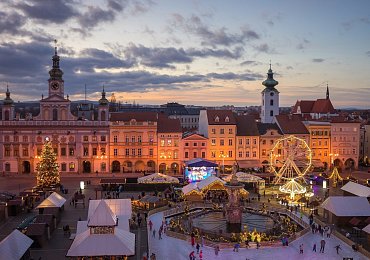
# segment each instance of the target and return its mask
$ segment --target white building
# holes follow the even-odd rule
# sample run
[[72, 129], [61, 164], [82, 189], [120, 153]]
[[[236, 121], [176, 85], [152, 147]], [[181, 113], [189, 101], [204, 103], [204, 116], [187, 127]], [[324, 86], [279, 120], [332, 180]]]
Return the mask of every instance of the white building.
[[278, 85], [278, 81], [274, 80], [273, 75], [273, 73], [271, 67], [271, 63], [270, 65], [270, 69], [269, 69], [267, 74], [268, 76], [266, 80], [261, 83], [265, 86], [265, 89], [261, 92], [262, 96], [262, 101], [260, 118], [262, 123], [274, 123], [275, 121], [275, 116], [280, 114], [279, 113], [279, 91], [274, 86]]

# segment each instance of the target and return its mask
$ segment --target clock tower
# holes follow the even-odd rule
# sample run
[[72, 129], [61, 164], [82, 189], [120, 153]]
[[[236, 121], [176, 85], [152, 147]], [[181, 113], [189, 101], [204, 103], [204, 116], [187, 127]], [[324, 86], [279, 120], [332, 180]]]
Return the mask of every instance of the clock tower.
[[[58, 55], [57, 50], [57, 46], [55, 46], [55, 52], [53, 57], [52, 58], [53, 63], [52, 68], [49, 72], [50, 77], [49, 77], [48, 81], [49, 85], [49, 97], [55, 95], [57, 95], [63, 98], [64, 98], [64, 81], [62, 77], [63, 76], [63, 72], [60, 68], [59, 61], [60, 63], [60, 58]], [[57, 41], [55, 39], [55, 45]]]
[[279, 115], [279, 91], [274, 87], [278, 85], [278, 81], [276, 81], [273, 77], [274, 72], [273, 74], [271, 67], [271, 63], [267, 75], [268, 75], [266, 80], [261, 83], [265, 86], [265, 89], [261, 92], [262, 96], [261, 112], [260, 116], [262, 124], [263, 123], [275, 123], [275, 116]]

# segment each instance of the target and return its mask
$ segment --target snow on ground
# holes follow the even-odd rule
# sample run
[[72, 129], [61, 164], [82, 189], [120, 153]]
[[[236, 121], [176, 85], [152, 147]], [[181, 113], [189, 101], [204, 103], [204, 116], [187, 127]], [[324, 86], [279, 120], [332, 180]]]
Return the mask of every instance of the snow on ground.
[[[332, 235], [331, 238], [325, 238], [326, 242], [325, 253], [319, 253], [321, 236], [322, 235], [309, 233], [289, 244], [288, 247], [265, 248], [255, 249], [250, 249], [240, 248], [239, 252], [235, 252], [231, 249], [222, 249], [217, 257], [214, 253], [214, 248], [205, 246], [203, 249], [203, 260], [226, 260], [244, 260], [248, 259], [253, 260], [272, 260], [287, 260], [294, 259], [321, 260], [326, 259], [331, 260], [336, 260], [343, 259], [343, 257], [351, 257], [355, 260], [364, 260], [368, 258], [357, 252], [354, 252], [350, 247], [339, 239]], [[149, 217], [153, 222], [153, 226], [156, 230], [156, 237], [152, 238], [152, 234], [148, 229], [149, 241], [149, 246], [150, 254], [155, 253], [157, 257], [157, 260], [188, 260], [190, 252], [194, 250], [196, 252], [195, 246], [194, 249], [189, 242], [174, 238], [168, 237], [164, 234], [162, 236], [162, 240], [158, 240], [158, 231], [163, 219], [163, 213], [159, 212]], [[304, 255], [299, 255], [299, 245], [303, 243], [304, 247]], [[338, 256], [334, 247], [339, 244], [343, 250], [339, 250]], [[312, 252], [312, 247], [315, 242], [317, 247], [317, 252]], [[199, 256], [197, 254], [197, 259], [199, 260]]]

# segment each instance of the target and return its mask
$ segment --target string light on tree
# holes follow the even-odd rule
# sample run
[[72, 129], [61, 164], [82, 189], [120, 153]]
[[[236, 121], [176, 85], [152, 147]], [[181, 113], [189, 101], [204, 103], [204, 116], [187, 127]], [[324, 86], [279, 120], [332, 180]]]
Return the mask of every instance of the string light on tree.
[[56, 156], [53, 150], [53, 148], [49, 138], [47, 137], [45, 140], [42, 151], [40, 161], [36, 168], [37, 172], [37, 184], [38, 186], [47, 187], [61, 183], [60, 182], [60, 178], [59, 165], [58, 165]]

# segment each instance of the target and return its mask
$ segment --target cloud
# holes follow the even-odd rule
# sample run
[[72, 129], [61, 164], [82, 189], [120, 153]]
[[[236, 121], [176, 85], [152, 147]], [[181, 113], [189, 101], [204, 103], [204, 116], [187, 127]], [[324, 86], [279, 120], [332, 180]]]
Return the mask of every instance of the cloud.
[[21, 1], [16, 7], [23, 11], [26, 16], [32, 19], [40, 20], [38, 21], [43, 24], [43, 21], [60, 24], [64, 23], [68, 20], [78, 15], [78, 11], [73, 7], [77, 4], [72, 0], [44, 0], [40, 1], [32, 1], [32, 6], [25, 1]]
[[214, 79], [227, 80], [231, 80], [250, 81], [254, 81], [259, 80], [263, 78], [263, 75], [255, 73], [246, 73], [238, 74], [230, 72], [226, 73], [211, 73], [207, 74], [207, 76]]
[[169, 30], [172, 31], [178, 28], [183, 30], [191, 34], [195, 35], [201, 39], [201, 44], [214, 47], [219, 45], [224, 46], [230, 46], [238, 44], [242, 44], [246, 42], [260, 39], [259, 34], [245, 26], [240, 28], [240, 32], [236, 33], [231, 33], [224, 27], [220, 28], [212, 29], [202, 21], [200, 17], [196, 15], [192, 15], [189, 19], [184, 18], [181, 14], [176, 13], [172, 15], [172, 28]]
[[242, 62], [241, 61], [240, 65], [245, 66], [254, 66], [261, 65], [262, 63], [257, 61], [249, 60], [246, 61]]
[[310, 42], [310, 41], [304, 38], [296, 47], [297, 49], [301, 50], [306, 49]]
[[291, 66], [287, 66], [286, 69], [288, 70], [292, 70], [295, 69]]
[[315, 58], [311, 60], [313, 61], [311, 62], [320, 63], [321, 63], [325, 61], [325, 59], [321, 58]]
[[367, 51], [366, 53], [370, 58], [370, 51]]
[[20, 33], [21, 29], [26, 23], [26, 18], [21, 15], [17, 13], [7, 13], [0, 11], [0, 18], [1, 16], [0, 23], [0, 34], [6, 33], [11, 35], [18, 34]]
[[257, 52], [262, 53], [260, 52], [265, 53], [272, 53], [273, 51], [269, 46], [267, 43], [263, 43], [265, 44], [262, 44], [254, 46], [254, 48]]
[[78, 19], [79, 22], [83, 30], [90, 29], [98, 25], [99, 23], [104, 22], [113, 22], [115, 19], [115, 12], [112, 10], [104, 10], [99, 7], [92, 6], [88, 6], [88, 10], [81, 15]]

